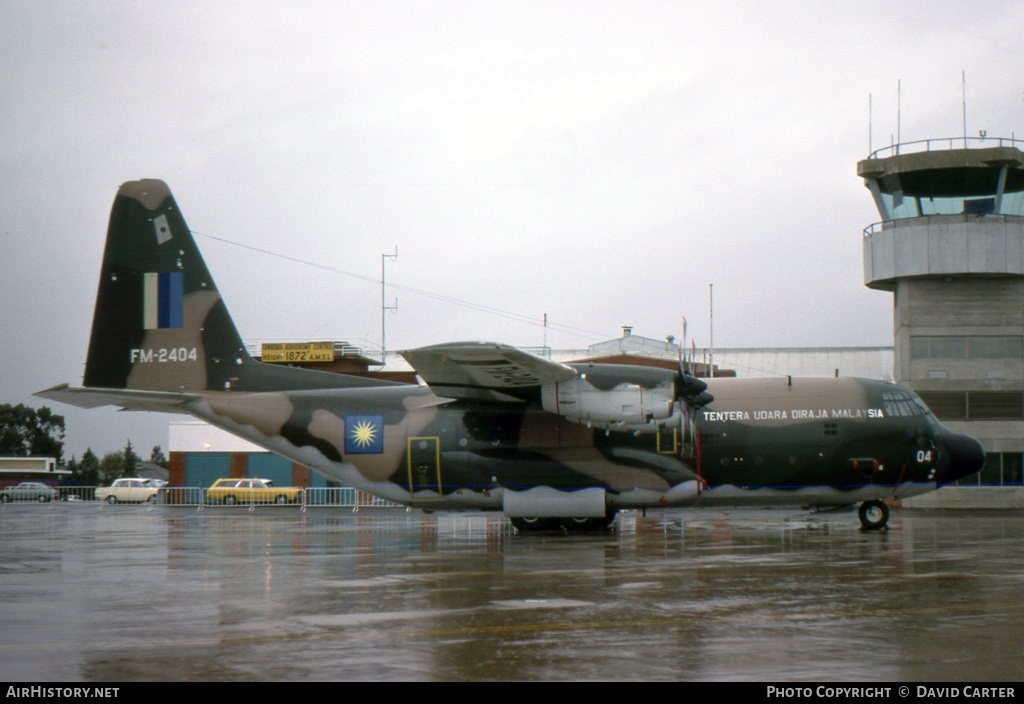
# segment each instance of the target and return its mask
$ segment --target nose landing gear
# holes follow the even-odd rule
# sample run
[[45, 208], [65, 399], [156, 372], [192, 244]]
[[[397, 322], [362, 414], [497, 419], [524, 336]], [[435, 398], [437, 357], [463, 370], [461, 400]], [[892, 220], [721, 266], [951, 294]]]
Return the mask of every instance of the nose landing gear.
[[858, 516], [864, 530], [879, 530], [885, 528], [888, 522], [890, 513], [888, 507], [880, 500], [872, 500], [861, 503], [858, 509]]

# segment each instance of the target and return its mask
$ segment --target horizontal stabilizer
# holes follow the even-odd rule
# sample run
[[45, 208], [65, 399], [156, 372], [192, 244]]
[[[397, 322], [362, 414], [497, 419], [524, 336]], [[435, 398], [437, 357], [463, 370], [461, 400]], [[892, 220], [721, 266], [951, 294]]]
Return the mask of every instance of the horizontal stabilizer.
[[118, 406], [125, 410], [166, 412], [173, 413], [187, 413], [181, 405], [199, 397], [194, 394], [171, 392], [117, 389], [71, 387], [65, 383], [33, 394], [39, 397], [87, 409], [105, 406]]

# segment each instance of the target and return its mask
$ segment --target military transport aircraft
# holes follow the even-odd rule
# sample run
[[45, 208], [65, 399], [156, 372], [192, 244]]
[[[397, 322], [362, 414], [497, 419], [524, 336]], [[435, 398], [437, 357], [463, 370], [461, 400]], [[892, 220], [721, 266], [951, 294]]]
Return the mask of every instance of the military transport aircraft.
[[423, 347], [402, 353], [424, 383], [413, 385], [263, 363], [250, 358], [167, 184], [156, 179], [123, 183], [112, 208], [82, 388], [61, 384], [37, 395], [87, 408], [111, 404], [127, 409], [191, 414], [312, 469], [328, 479], [424, 510], [503, 510], [517, 529], [596, 530], [610, 525], [619, 509], [788, 504], [816, 508], [860, 505], [859, 518], [866, 529], [884, 528], [889, 518], [883, 499], [914, 496], [981, 470], [986, 455], [976, 439], [944, 429], [916, 394], [893, 384], [852, 378], [699, 379], [685, 372], [638, 366], [553, 362], [502, 344], [467, 342]]

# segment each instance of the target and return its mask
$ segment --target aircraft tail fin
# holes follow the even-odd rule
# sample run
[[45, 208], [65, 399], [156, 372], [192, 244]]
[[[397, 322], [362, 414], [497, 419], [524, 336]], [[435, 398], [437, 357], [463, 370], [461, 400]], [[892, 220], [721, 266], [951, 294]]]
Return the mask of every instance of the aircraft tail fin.
[[168, 186], [161, 180], [148, 179], [124, 183], [120, 188], [112, 207], [84, 376], [85, 387], [141, 389], [180, 392], [230, 387], [231, 366], [239, 367], [249, 357]]
[[85, 387], [184, 393], [211, 390], [261, 391], [369, 385], [367, 380], [335, 374], [259, 363], [249, 356], [188, 227], [166, 183], [160, 180], [146, 179], [122, 184], [112, 207], [84, 376]]

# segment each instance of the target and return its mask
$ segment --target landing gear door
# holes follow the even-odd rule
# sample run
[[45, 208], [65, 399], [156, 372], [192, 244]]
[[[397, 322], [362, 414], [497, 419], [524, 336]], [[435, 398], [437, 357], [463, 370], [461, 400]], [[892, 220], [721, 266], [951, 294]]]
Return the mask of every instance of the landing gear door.
[[439, 442], [439, 437], [413, 437], [408, 439], [407, 457], [408, 461], [408, 478], [410, 494], [414, 495], [417, 491], [436, 491], [440, 496], [444, 494], [441, 478]]

